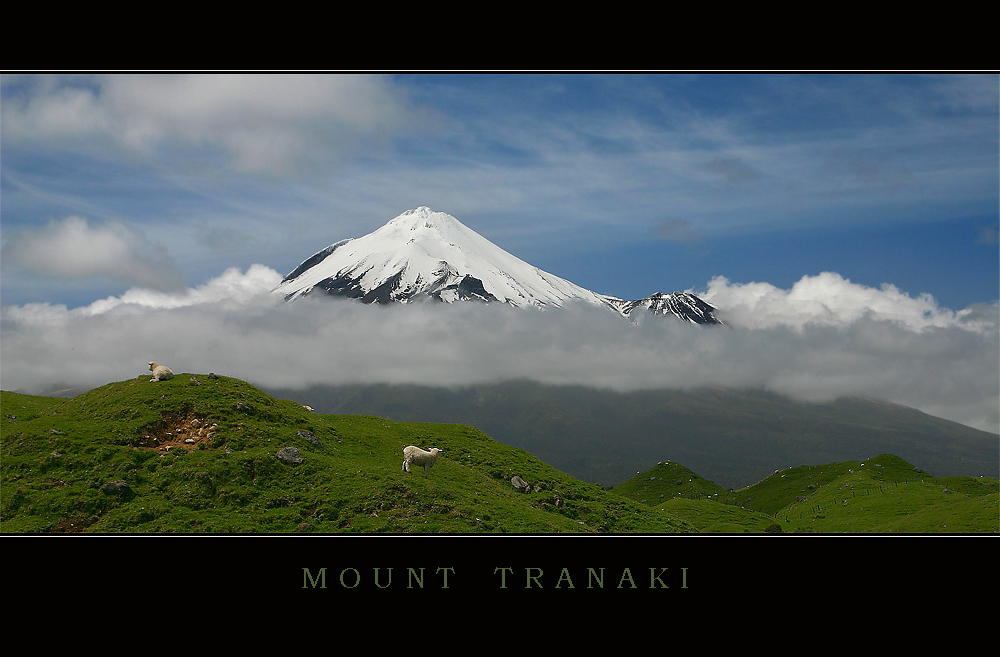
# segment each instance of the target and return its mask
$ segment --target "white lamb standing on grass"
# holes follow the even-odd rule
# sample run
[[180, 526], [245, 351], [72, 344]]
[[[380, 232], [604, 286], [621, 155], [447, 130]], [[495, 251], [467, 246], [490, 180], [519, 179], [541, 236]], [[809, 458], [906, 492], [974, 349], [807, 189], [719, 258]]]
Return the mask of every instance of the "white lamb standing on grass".
[[174, 376], [172, 371], [167, 367], [159, 364], [154, 361], [149, 361], [149, 368], [152, 373], [152, 377], [149, 382], [156, 382], [168, 380]]
[[403, 448], [404, 459], [402, 466], [402, 470], [406, 472], [411, 472], [410, 468], [411, 464], [422, 465], [424, 469], [424, 475], [427, 479], [429, 468], [435, 464], [442, 450], [436, 448], [426, 451], [413, 445]]

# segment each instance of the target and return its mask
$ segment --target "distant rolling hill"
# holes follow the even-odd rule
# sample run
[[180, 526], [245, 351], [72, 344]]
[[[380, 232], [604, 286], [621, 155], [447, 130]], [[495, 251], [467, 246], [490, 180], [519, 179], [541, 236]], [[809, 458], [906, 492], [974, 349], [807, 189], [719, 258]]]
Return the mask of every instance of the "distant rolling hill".
[[805, 465], [779, 471], [752, 485], [735, 491], [725, 490], [677, 463], [661, 462], [614, 488], [618, 494], [662, 510], [705, 533], [877, 533], [881, 534], [944, 533], [1000, 533], [998, 479], [990, 477], [935, 477], [892, 454], [879, 454], [864, 460]]
[[709, 388], [690, 390], [654, 390], [623, 393], [580, 386], [556, 386], [527, 381], [513, 381], [453, 388], [407, 385], [318, 386], [304, 390], [270, 390], [272, 394], [299, 399], [323, 413], [372, 414], [401, 421], [453, 422], [475, 426], [501, 442], [527, 450], [542, 460], [582, 480], [612, 487], [663, 460], [679, 461], [708, 479], [729, 489], [754, 484], [777, 470], [804, 464], [851, 460], [890, 452], [937, 476], [998, 476], [1000, 472], [1000, 437], [900, 405], [872, 399], [846, 398], [826, 403], [804, 403], [764, 391]]

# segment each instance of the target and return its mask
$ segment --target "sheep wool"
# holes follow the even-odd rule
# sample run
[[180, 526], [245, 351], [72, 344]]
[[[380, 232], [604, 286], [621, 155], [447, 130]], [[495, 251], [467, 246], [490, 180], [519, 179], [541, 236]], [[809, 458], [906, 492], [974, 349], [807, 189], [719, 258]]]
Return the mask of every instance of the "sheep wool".
[[403, 448], [404, 459], [402, 466], [402, 470], [406, 472], [411, 472], [410, 468], [411, 464], [422, 465], [424, 469], [424, 475], [427, 479], [429, 468], [435, 464], [442, 450], [436, 448], [426, 451], [413, 445]]
[[149, 361], [149, 368], [152, 373], [152, 377], [149, 382], [156, 382], [168, 380], [174, 376], [172, 371], [167, 367], [159, 364], [154, 361]]

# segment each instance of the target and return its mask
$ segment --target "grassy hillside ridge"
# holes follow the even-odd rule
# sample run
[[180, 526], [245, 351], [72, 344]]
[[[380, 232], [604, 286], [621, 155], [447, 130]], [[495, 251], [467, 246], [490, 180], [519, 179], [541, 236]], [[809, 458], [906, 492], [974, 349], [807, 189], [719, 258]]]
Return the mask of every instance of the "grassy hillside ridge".
[[[170, 381], [150, 383], [147, 376], [108, 384], [69, 399], [0, 392], [2, 451], [0, 528], [3, 532], [280, 533], [669, 533], [693, 531], [664, 512], [570, 477], [520, 449], [496, 442], [473, 427], [454, 424], [395, 422], [372, 416], [319, 415], [290, 400], [277, 399], [240, 380], [214, 375], [180, 374]], [[426, 480], [420, 468], [409, 475], [401, 471], [402, 446], [440, 447], [445, 453]], [[516, 474], [533, 486], [529, 492], [518, 492], [509, 481]]]
[[[610, 489], [581, 481], [547, 464], [525, 450], [496, 441], [478, 429], [463, 424], [393, 421], [370, 415], [326, 415], [313, 412], [296, 401], [274, 397], [241, 380], [211, 375], [180, 374], [168, 382], [150, 383], [147, 376], [111, 383], [69, 399], [0, 392], [0, 531], [6, 533], [235, 533], [550, 534], [573, 533], [617, 534], [831, 532], [904, 533], [995, 533], [999, 530], [1000, 500], [995, 477], [933, 476], [892, 454], [777, 470], [752, 485], [730, 490], [673, 461], [663, 461]], [[409, 444], [444, 449], [444, 455], [426, 479], [419, 467], [410, 474], [401, 472], [402, 447]], [[516, 474], [532, 486], [520, 493], [509, 481]]]
[[936, 477], [891, 454], [881, 454], [861, 461], [850, 461], [797, 467], [775, 472], [758, 483], [736, 490], [726, 490], [698, 476], [680, 464], [662, 463], [614, 488], [618, 494], [661, 509], [688, 522], [700, 531], [733, 533], [767, 531], [840, 533], [845, 532], [887, 533], [1000, 533], [1000, 481], [991, 477]]
[[322, 386], [293, 391], [270, 391], [281, 396], [292, 396], [324, 413], [363, 413], [405, 421], [453, 422], [476, 426], [500, 442], [525, 449], [547, 463], [582, 480], [613, 487], [664, 459], [681, 463], [725, 488], [739, 488], [759, 481], [781, 466], [851, 460], [866, 454], [893, 453], [938, 475], [1000, 476], [1000, 437], [889, 402], [858, 398], [842, 399], [826, 403], [799, 402], [766, 391], [711, 388], [684, 390], [644, 390], [625, 393], [582, 386], [548, 385], [532, 381], [510, 381], [453, 388], [389, 384]]

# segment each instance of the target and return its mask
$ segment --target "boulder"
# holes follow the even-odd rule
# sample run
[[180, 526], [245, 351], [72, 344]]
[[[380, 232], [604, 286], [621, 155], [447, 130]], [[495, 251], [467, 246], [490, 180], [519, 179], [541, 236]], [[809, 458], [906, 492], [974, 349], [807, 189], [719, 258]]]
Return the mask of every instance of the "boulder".
[[511, 479], [511, 484], [517, 489], [522, 492], [528, 492], [530, 488], [529, 484], [523, 480], [520, 476], [516, 475]]
[[280, 460], [291, 465], [297, 465], [302, 463], [304, 459], [303, 458], [300, 450], [295, 447], [284, 447], [276, 452], [276, 457]]

